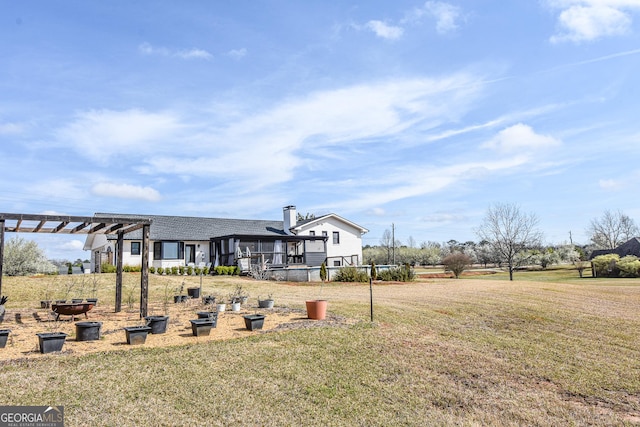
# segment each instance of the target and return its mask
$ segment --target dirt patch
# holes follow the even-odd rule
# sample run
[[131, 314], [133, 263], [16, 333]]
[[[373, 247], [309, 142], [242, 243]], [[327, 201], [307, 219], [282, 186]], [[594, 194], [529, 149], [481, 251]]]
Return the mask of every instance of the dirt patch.
[[[417, 276], [422, 279], [435, 278], [453, 278], [455, 277], [453, 273], [417, 273]], [[497, 272], [488, 270], [486, 271], [465, 271], [460, 275], [466, 277], [471, 277], [483, 275], [495, 274]]]
[[[62, 353], [80, 355], [91, 353], [122, 350], [134, 347], [127, 344], [123, 327], [145, 324], [144, 319], [140, 319], [138, 310], [124, 310], [116, 314], [112, 307], [102, 307], [98, 305], [88, 313], [88, 319], [83, 314], [72, 320], [70, 316], [63, 316], [56, 322], [49, 309], [8, 309], [0, 328], [11, 330], [6, 347], [0, 350], [0, 363], [18, 359], [46, 357], [51, 355], [39, 353], [37, 333], [55, 331], [60, 331], [68, 334]], [[308, 319], [305, 311], [276, 306], [272, 309], [260, 309], [250, 304], [243, 307], [239, 312], [227, 311], [219, 313], [217, 326], [209, 336], [194, 337], [192, 333], [190, 320], [198, 317], [196, 313], [205, 310], [204, 306], [192, 300], [185, 303], [171, 304], [168, 308], [169, 321], [166, 334], [149, 334], [143, 347], [165, 347], [219, 340], [234, 339], [269, 332], [278, 332], [296, 329], [323, 326], [338, 326], [350, 323], [345, 318], [329, 314], [325, 320], [319, 321]], [[81, 321], [96, 321], [102, 323], [100, 340], [92, 341], [76, 341], [76, 330], [75, 323]], [[266, 314], [263, 330], [251, 331], [246, 329], [243, 314]], [[149, 305], [149, 315], [164, 315], [162, 307]]]

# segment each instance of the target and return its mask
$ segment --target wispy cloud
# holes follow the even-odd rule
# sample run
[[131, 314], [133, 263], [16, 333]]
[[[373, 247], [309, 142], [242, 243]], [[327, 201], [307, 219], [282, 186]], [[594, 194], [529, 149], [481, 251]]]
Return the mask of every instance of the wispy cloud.
[[0, 135], [13, 135], [22, 133], [24, 130], [24, 126], [20, 124], [16, 123], [1, 123], [0, 121]]
[[553, 44], [566, 41], [575, 42], [592, 41], [603, 37], [621, 35], [631, 32], [632, 22], [632, 12], [640, 10], [640, 3], [636, 0], [548, 0], [549, 7], [561, 10], [558, 19], [558, 32], [549, 39]]
[[393, 40], [399, 39], [402, 35], [404, 31], [401, 27], [390, 25], [378, 20], [371, 20], [366, 24], [366, 28], [367, 28], [376, 34], [378, 37], [386, 39]]
[[156, 47], [147, 42], [144, 42], [138, 46], [138, 50], [145, 55], [155, 55], [173, 57], [184, 59], [203, 59], [207, 60], [213, 58], [212, 54], [205, 50], [197, 48], [178, 50], [172, 50], [165, 47]]
[[161, 196], [158, 191], [150, 187], [144, 187], [127, 184], [121, 184], [105, 182], [101, 182], [94, 185], [91, 190], [92, 194], [99, 196], [141, 200], [155, 202], [161, 200]]
[[227, 52], [227, 56], [228, 56], [235, 59], [240, 59], [246, 56], [247, 54], [247, 50], [246, 48], [242, 48], [240, 49], [234, 49]]
[[407, 13], [401, 23], [418, 22], [422, 21], [425, 17], [434, 18], [436, 22], [436, 31], [440, 34], [444, 34], [452, 32], [458, 29], [460, 20], [463, 19], [462, 12], [459, 7], [449, 3], [436, 1], [427, 1], [424, 5]]
[[55, 132], [59, 144], [70, 146], [76, 149], [79, 154], [102, 164], [108, 164], [114, 156], [120, 156], [124, 153], [136, 155], [163, 152], [163, 143], [178, 135], [183, 126], [178, 117], [170, 113], [153, 113], [135, 109], [122, 111], [102, 110], [95, 110], [78, 113], [72, 122]]

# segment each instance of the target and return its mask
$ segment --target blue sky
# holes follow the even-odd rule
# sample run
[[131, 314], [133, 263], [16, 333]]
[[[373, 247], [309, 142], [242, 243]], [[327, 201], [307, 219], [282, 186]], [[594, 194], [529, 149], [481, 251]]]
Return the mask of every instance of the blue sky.
[[[474, 232], [491, 203], [511, 203], [537, 215], [547, 243], [577, 242], [586, 244], [588, 223], [607, 210], [620, 210], [640, 223], [640, 209], [635, 191], [640, 172], [640, 0], [440, 1], [135, 1], [0, 1], [0, 212], [86, 215], [101, 212], [271, 219], [281, 219], [283, 206], [294, 204], [300, 213], [336, 213], [370, 230], [363, 243], [375, 245], [393, 223], [400, 241], [478, 240]], [[37, 240], [53, 258], [88, 258], [76, 236], [19, 235]]]

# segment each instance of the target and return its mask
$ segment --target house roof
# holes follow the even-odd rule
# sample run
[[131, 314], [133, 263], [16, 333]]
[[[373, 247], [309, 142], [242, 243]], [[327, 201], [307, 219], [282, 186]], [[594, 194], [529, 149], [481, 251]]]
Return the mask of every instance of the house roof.
[[628, 255], [632, 255], [640, 257], [640, 238], [635, 237], [622, 244], [614, 249], [596, 250], [593, 251], [590, 257], [592, 259], [597, 256], [601, 255], [614, 253], [619, 255], [621, 258]]
[[291, 230], [298, 230], [307, 225], [312, 225], [315, 223], [321, 222], [330, 218], [334, 218], [360, 231], [361, 234], [367, 233], [369, 231], [367, 229], [356, 224], [334, 213], [330, 213], [319, 217], [306, 219], [298, 221], [295, 226], [291, 227]]
[[[239, 219], [194, 217], [151, 215], [111, 214], [95, 214], [99, 216], [108, 216], [116, 218], [121, 215], [128, 218], [134, 218], [139, 217], [152, 220], [150, 231], [150, 239], [155, 241], [162, 240], [169, 241], [173, 240], [180, 241], [200, 241], [223, 236], [234, 235], [274, 236], [285, 236], [283, 221]], [[138, 230], [123, 236], [128, 240], [142, 240], [142, 231]]]

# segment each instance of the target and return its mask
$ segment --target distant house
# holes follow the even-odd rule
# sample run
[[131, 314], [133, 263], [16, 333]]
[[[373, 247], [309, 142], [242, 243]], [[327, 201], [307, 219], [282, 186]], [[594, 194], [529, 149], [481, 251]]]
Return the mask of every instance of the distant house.
[[632, 255], [636, 256], [640, 258], [640, 238], [635, 237], [631, 239], [624, 243], [614, 249], [595, 250], [591, 253], [590, 258], [591, 259], [595, 258], [596, 256], [614, 253], [614, 254], [618, 254], [621, 258], [628, 255]]
[[[283, 221], [171, 216], [121, 214], [127, 217], [141, 217], [151, 219], [149, 249], [149, 265], [155, 267], [166, 267], [194, 265], [225, 266], [239, 265], [245, 272], [250, 265], [259, 263], [274, 268], [301, 267], [318, 267], [325, 261], [327, 266], [338, 267], [351, 265], [356, 266], [362, 264], [362, 236], [368, 230], [335, 214], [330, 214], [298, 221], [296, 206], [285, 206], [283, 210]], [[115, 264], [117, 235], [89, 234], [83, 248], [91, 252], [91, 270], [95, 271], [104, 263]], [[124, 235], [123, 265], [141, 265], [142, 255], [142, 231], [138, 230]], [[118, 214], [107, 214], [111, 217], [118, 217]]]

